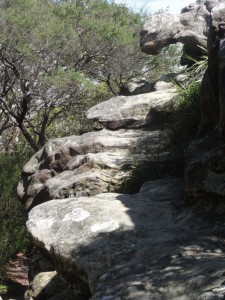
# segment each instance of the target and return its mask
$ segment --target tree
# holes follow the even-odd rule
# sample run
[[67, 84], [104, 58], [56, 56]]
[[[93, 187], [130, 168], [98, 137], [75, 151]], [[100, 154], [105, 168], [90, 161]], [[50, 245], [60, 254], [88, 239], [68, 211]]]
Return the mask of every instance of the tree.
[[[65, 125], [65, 117], [70, 125], [65, 127], [71, 128], [71, 124], [76, 120], [78, 125], [83, 122], [84, 111], [91, 105], [104, 100], [119, 93], [120, 87], [131, 79], [149, 73], [158, 66], [158, 59], [145, 56], [139, 50], [139, 33], [143, 20], [143, 15], [133, 12], [125, 6], [103, 0], [52, 1], [48, 0], [1, 0], [0, 22], [2, 30], [0, 34], [0, 111], [2, 118], [0, 125], [0, 133], [10, 127], [17, 127], [31, 147], [36, 151], [45, 144], [48, 138], [59, 132], [55, 128], [62, 120]], [[61, 135], [72, 133], [61, 128]]]

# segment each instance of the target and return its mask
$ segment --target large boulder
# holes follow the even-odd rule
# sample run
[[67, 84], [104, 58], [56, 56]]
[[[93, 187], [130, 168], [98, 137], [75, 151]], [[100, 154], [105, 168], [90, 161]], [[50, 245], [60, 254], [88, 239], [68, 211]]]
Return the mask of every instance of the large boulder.
[[170, 44], [173, 44], [179, 42], [184, 45], [184, 49], [183, 64], [190, 62], [184, 57], [187, 55], [197, 59], [204, 54], [203, 48], [207, 49], [207, 44], [210, 44], [210, 39], [208, 42], [208, 36], [211, 40], [211, 34], [210, 32], [211, 24], [214, 29], [218, 29], [219, 22], [224, 21], [224, 12], [225, 0], [205, 0], [199, 1], [199, 0], [187, 6], [182, 9], [181, 14], [174, 15], [166, 13], [159, 14], [150, 16], [144, 25], [141, 31], [141, 36], [140, 43], [142, 51], [148, 54], [155, 55], [159, 53], [162, 48]]
[[151, 16], [144, 26], [141, 32], [141, 47], [143, 51], [149, 54], [157, 54], [162, 48], [168, 44], [179, 42], [184, 43], [184, 49], [189, 52], [195, 57], [201, 54], [201, 47], [208, 48], [208, 65], [202, 81], [199, 100], [201, 116], [201, 120], [196, 138], [189, 146], [186, 152], [185, 187], [187, 202], [199, 212], [203, 213], [225, 215], [225, 201], [224, 182], [225, 178], [224, 155], [225, 131], [225, 96], [224, 87], [225, 69], [224, 64], [225, 54], [224, 50], [225, 20], [225, 0], [216, 0], [206, 1], [202, 0], [188, 6], [183, 9], [180, 15], [174, 15], [162, 14]]
[[[184, 43], [184, 54], [195, 59], [201, 59], [201, 55], [205, 54], [204, 52], [206, 48], [208, 52], [208, 67], [203, 77], [200, 97], [201, 123], [199, 127], [198, 136], [201, 136], [217, 126], [221, 138], [225, 143], [225, 99], [224, 84], [225, 72], [224, 61], [225, 57], [224, 48], [225, 20], [225, 0], [202, 0], [188, 6], [183, 9], [180, 15], [160, 14], [151, 16], [144, 26], [141, 32], [141, 38], [140, 42], [142, 51], [149, 54], [158, 54], [161, 49], [167, 45], [179, 42]], [[187, 64], [193, 64], [193, 60], [188, 59]]]
[[46, 250], [53, 258], [57, 271], [72, 288], [75, 293], [92, 300], [107, 299], [180, 299], [221, 299], [225, 294], [224, 282], [225, 266], [224, 256], [225, 244], [221, 237], [222, 229], [219, 224], [210, 227], [209, 223], [193, 215], [183, 204], [183, 182], [178, 179], [167, 179], [146, 183], [138, 194], [131, 196], [111, 193], [101, 194], [94, 197], [79, 197], [70, 199], [54, 200], [38, 205], [30, 211], [27, 226], [33, 241], [37, 246]]
[[195, 54], [194, 57], [202, 53], [202, 51], [199, 46], [206, 48], [207, 46], [207, 40], [209, 31], [210, 21], [210, 13], [207, 7], [204, 2], [207, 1], [202, 1], [194, 5], [184, 8], [180, 15], [176, 15], [165, 13], [150, 16], [150, 17], [145, 23], [141, 32], [141, 50], [148, 54], [155, 55], [159, 53], [161, 49], [169, 44], [173, 44], [179, 42], [183, 43], [185, 46], [185, 50], [189, 52], [189, 54]]
[[97, 121], [104, 125], [106, 128], [114, 130], [121, 128], [131, 128], [156, 127], [168, 125], [171, 116], [174, 110], [174, 106], [176, 102], [177, 96], [175, 89], [169, 89], [133, 96], [119, 96], [112, 98], [109, 100], [101, 103], [91, 108], [87, 112], [87, 118], [93, 120]]
[[168, 158], [168, 151], [172, 145], [173, 133], [169, 130], [157, 130], [153, 131], [135, 130], [127, 130], [123, 129], [115, 131], [105, 130], [87, 133], [81, 136], [72, 136], [49, 141], [40, 151], [36, 153], [24, 167], [22, 177], [17, 189], [20, 197], [27, 208], [30, 208], [36, 205], [54, 198], [58, 199], [79, 196], [89, 196], [108, 191], [121, 177], [125, 176], [126, 172], [124, 168], [130, 165], [134, 162], [147, 160], [156, 161], [163, 164], [167, 162]]

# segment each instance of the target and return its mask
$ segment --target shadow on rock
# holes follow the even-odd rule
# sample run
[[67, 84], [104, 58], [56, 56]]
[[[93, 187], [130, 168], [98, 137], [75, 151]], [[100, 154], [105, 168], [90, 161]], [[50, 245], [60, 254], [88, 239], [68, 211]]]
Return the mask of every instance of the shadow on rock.
[[60, 201], [54, 200], [35, 207], [29, 214], [28, 228], [36, 245], [46, 249], [53, 258], [58, 272], [70, 285], [73, 290], [87, 299], [134, 299], [194, 299], [199, 299], [206, 292], [220, 296], [223, 287], [225, 268], [225, 260], [224, 256], [225, 246], [223, 229], [219, 222], [209, 222], [201, 218], [197, 217], [184, 206], [183, 185], [181, 179], [164, 179], [144, 184], [140, 192], [134, 195], [102, 194], [87, 198], [65, 199]]

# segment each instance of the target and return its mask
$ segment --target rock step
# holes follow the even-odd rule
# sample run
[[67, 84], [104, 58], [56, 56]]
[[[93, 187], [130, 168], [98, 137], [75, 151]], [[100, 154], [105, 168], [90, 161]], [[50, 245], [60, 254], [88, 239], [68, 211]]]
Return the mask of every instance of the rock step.
[[36, 246], [44, 249], [52, 256], [57, 271], [76, 291], [93, 300], [106, 299], [181, 299], [205, 299], [205, 292], [218, 295], [224, 292], [223, 285], [225, 278], [225, 263], [224, 259], [225, 243], [221, 236], [220, 226], [210, 226], [207, 222], [195, 217], [183, 204], [183, 183], [181, 179], [165, 179], [145, 183], [139, 193], [134, 195], [126, 195], [111, 193], [100, 194], [93, 197], [81, 197], [50, 201], [37, 206], [31, 210], [27, 224], [28, 229]]
[[152, 131], [125, 129], [114, 131], [104, 129], [98, 132], [93, 132], [87, 133], [81, 136], [74, 136], [56, 139], [48, 142], [47, 145], [34, 155], [28, 163], [23, 167], [23, 177], [19, 184], [17, 190], [20, 197], [28, 209], [45, 201], [56, 198], [66, 198], [76, 196], [89, 196], [108, 191], [111, 183], [116, 181], [127, 173], [123, 170], [128, 166], [138, 162], [143, 162], [148, 161], [157, 162], [161, 165], [168, 163], [169, 157], [168, 151], [171, 149], [173, 142], [173, 133], [169, 130], [160, 130]]
[[112, 130], [123, 128], [141, 128], [146, 127], [161, 128], [162, 126], [167, 127], [171, 117], [174, 112], [175, 102], [176, 104], [177, 96], [176, 89], [171, 88], [166, 90], [152, 92], [144, 94], [132, 96], [119, 96], [112, 98], [107, 101], [102, 102], [95, 106], [91, 108], [87, 111], [87, 118], [93, 120], [100, 122], [105, 127]]

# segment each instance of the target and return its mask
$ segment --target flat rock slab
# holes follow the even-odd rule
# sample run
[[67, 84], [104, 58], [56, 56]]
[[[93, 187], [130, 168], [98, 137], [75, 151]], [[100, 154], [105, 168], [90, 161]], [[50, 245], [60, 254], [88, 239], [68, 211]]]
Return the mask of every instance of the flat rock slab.
[[45, 249], [53, 258], [57, 271], [70, 285], [75, 290], [86, 296], [86, 299], [99, 300], [150, 299], [157, 300], [162, 299], [185, 300], [196, 299], [200, 300], [219, 299], [225, 295], [225, 264], [224, 253], [225, 249], [224, 234], [219, 223], [213, 225], [193, 215], [183, 204], [183, 182], [179, 179], [166, 179], [151, 182], [144, 184], [140, 192], [132, 196], [112, 193], [100, 194], [93, 197], [82, 197], [60, 200], [53, 200], [37, 206], [30, 211], [27, 226], [33, 241], [37, 246]]
[[131, 96], [119, 96], [112, 98], [97, 105], [91, 108], [87, 112], [87, 118], [90, 119], [95, 120], [103, 124], [106, 128], [115, 130], [121, 128], [133, 128], [152, 127], [161, 126], [164, 124], [168, 124], [171, 116], [174, 111], [174, 106], [176, 102], [177, 98], [176, 89], [167, 89], [169, 90], [158, 91], [139, 95]]

